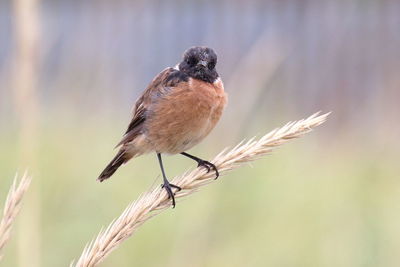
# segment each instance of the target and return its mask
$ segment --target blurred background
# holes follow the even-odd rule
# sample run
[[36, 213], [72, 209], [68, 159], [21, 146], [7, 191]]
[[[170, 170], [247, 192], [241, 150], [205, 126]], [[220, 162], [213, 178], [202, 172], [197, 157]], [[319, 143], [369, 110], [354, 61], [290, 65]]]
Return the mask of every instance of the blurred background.
[[[4, 201], [16, 170], [22, 172], [27, 168], [35, 178], [0, 266], [66, 266], [79, 255], [86, 244], [144, 190], [161, 183], [160, 172], [155, 155], [142, 156], [123, 167], [106, 183], [97, 183], [95, 179], [115, 153], [113, 148], [123, 134], [130, 119], [131, 106], [144, 88], [159, 71], [178, 62], [184, 50], [193, 45], [206, 45], [215, 49], [219, 57], [217, 68], [224, 81], [229, 98], [229, 104], [219, 125], [205, 141], [191, 151], [199, 157], [210, 158], [227, 146], [233, 146], [244, 138], [259, 136], [288, 121], [304, 118], [319, 110], [333, 112], [328, 121], [314, 132], [279, 149], [270, 156], [236, 170], [147, 223], [127, 242], [109, 256], [101, 266], [399, 266], [400, 240], [399, 119], [400, 79], [400, 2], [395, 0], [276, 0], [132, 1], [0, 0], [0, 204]], [[167, 175], [171, 178], [194, 166], [193, 162], [179, 155], [165, 159]]]

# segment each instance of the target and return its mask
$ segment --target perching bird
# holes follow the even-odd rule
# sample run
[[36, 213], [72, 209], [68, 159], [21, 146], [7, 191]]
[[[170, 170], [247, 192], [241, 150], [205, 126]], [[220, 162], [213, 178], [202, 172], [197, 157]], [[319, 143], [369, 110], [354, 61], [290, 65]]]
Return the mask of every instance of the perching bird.
[[216, 70], [217, 55], [210, 47], [192, 47], [185, 51], [181, 62], [173, 68], [169, 67], [156, 76], [136, 102], [133, 111], [133, 117], [124, 136], [117, 146], [121, 149], [100, 175], [98, 179], [101, 182], [109, 177], [123, 164], [135, 157], [151, 152], [156, 152], [163, 177], [163, 186], [175, 207], [175, 200], [172, 187], [178, 191], [182, 188], [170, 183], [166, 177], [162, 161], [161, 154], [181, 154], [194, 160], [198, 163], [198, 167], [203, 166], [209, 171], [213, 168], [217, 178], [219, 174], [215, 165], [185, 152], [200, 142], [214, 127], [219, 120], [227, 101], [227, 96], [224, 90], [223, 84]]

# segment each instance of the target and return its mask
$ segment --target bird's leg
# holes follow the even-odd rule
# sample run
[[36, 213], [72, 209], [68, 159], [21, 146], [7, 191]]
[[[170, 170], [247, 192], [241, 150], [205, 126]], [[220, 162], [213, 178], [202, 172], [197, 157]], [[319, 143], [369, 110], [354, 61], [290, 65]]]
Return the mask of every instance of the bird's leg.
[[174, 193], [172, 190], [172, 188], [178, 189], [176, 190], [179, 191], [182, 189], [178, 186], [174, 185], [170, 183], [169, 182], [166, 177], [162, 161], [161, 154], [159, 153], [157, 153], [157, 155], [160, 166], [162, 172], [163, 180], [162, 188], [163, 188], [167, 191], [168, 197], [168, 198], [172, 199], [172, 204], [174, 209], [175, 205], [175, 200]]
[[207, 169], [207, 173], [208, 172], [212, 169], [215, 171], [216, 176], [215, 180], [216, 179], [219, 177], [219, 173], [218, 170], [214, 164], [210, 162], [199, 158], [195, 156], [189, 154], [185, 152], [182, 152], [181, 154], [194, 160], [198, 163], [198, 167], [203, 167]]

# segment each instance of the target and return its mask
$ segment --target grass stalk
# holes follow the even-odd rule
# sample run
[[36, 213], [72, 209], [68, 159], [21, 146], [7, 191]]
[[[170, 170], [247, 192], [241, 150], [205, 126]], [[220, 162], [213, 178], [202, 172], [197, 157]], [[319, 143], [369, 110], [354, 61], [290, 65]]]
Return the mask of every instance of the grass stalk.
[[15, 176], [14, 181], [8, 193], [5, 204], [3, 212], [3, 216], [0, 222], [0, 261], [2, 257], [2, 252], [4, 247], [9, 239], [11, 235], [11, 230], [14, 222], [20, 210], [21, 206], [21, 202], [23, 197], [29, 186], [31, 181], [31, 177], [27, 175], [27, 172], [25, 172], [17, 186], [18, 175]]
[[[115, 249], [123, 242], [129, 238], [143, 223], [167, 208], [171, 207], [171, 202], [168, 198], [167, 193], [161, 187], [157, 186], [144, 193], [135, 201], [130, 204], [120, 216], [110, 223], [108, 227], [100, 232], [96, 238], [86, 246], [76, 264], [71, 263], [70, 267], [89, 267], [96, 266], [100, 263]], [[329, 113], [321, 115], [317, 113], [305, 119], [288, 123], [284, 126], [274, 130], [257, 140], [253, 138], [246, 142], [242, 142], [230, 150], [225, 149], [215, 157], [212, 161], [217, 167], [221, 175], [244, 164], [255, 160], [271, 152], [274, 148], [283, 144], [292, 139], [297, 138], [309, 132], [314, 128], [325, 122]], [[196, 168], [172, 179], [172, 183], [183, 189], [175, 194], [177, 199], [187, 196], [197, 191], [203, 186], [213, 182], [215, 177], [214, 171], [207, 173], [204, 168]]]

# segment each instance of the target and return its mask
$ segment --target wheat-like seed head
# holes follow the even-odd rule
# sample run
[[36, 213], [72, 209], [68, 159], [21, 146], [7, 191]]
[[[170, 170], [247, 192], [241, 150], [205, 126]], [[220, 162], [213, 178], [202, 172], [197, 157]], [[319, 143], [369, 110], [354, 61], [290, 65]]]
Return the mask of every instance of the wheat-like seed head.
[[25, 172], [17, 186], [18, 174], [15, 175], [14, 181], [8, 193], [5, 204], [3, 212], [3, 216], [0, 222], [0, 261], [2, 257], [2, 250], [10, 237], [12, 225], [18, 214], [21, 206], [21, 201], [31, 182], [31, 177]]
[[[86, 246], [82, 254], [76, 264], [72, 263], [70, 267], [90, 267], [95, 266], [105, 259], [108, 254], [115, 249], [125, 240], [131, 236], [139, 226], [163, 210], [171, 206], [171, 202], [168, 198], [167, 192], [159, 187], [155, 187], [144, 193], [135, 201], [130, 204], [120, 216], [111, 223], [105, 230], [101, 230], [97, 237]], [[317, 113], [307, 118], [296, 122], [291, 122], [280, 128], [274, 130], [257, 140], [253, 138], [246, 142], [242, 142], [229, 151], [225, 149], [215, 157], [212, 161], [218, 169], [221, 175], [243, 164], [257, 159], [272, 151], [276, 147], [286, 142], [291, 139], [299, 137], [306, 133], [310, 132], [313, 128], [325, 122], [329, 113], [322, 115]], [[176, 199], [183, 197], [198, 191], [203, 186], [214, 181], [215, 176], [214, 172], [207, 173], [204, 168], [197, 168], [175, 178], [170, 182], [182, 188], [183, 189], [175, 194]]]

